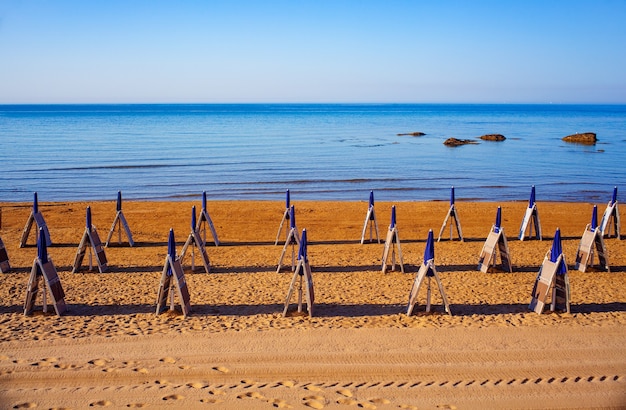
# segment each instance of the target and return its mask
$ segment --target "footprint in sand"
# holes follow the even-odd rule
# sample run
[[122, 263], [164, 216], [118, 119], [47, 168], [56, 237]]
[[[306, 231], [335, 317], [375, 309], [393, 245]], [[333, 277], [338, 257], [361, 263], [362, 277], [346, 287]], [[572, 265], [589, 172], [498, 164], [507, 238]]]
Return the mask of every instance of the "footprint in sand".
[[349, 397], [347, 398], [353, 397], [353, 393], [350, 390], [346, 389], [341, 389], [337, 391], [337, 393], [345, 397]]
[[209, 394], [214, 395], [224, 395], [227, 394], [223, 391], [218, 389], [214, 389], [209, 391]]
[[102, 400], [94, 402], [93, 402], [88, 405], [91, 407], [105, 407], [113, 405], [113, 403], [107, 400]]
[[389, 404], [391, 403], [390, 400], [383, 398], [373, 398], [369, 399], [370, 402], [376, 404]]
[[337, 400], [337, 403], [343, 405], [358, 405], [359, 403], [358, 401], [350, 398], [342, 398]]
[[324, 404], [322, 402], [315, 400], [304, 401], [304, 405], [310, 407], [314, 409], [320, 409], [324, 408]]
[[248, 392], [237, 396], [238, 399], [251, 398], [262, 400], [264, 400], [266, 399], [263, 395], [258, 392], [254, 391], [255, 392]]
[[228, 368], [221, 366], [217, 366], [212, 368], [214, 370], [223, 373], [228, 373], [230, 370]]
[[218, 404], [223, 402], [223, 400], [217, 399], [208, 398], [204, 398], [200, 400], [200, 402], [205, 403], [214, 404]]
[[20, 403], [13, 406], [13, 409], [21, 409], [34, 408], [38, 405], [36, 403], [30, 402], [26, 402], [24, 403]]
[[320, 392], [323, 390], [320, 387], [312, 385], [309, 385], [304, 388], [307, 390], [316, 392]]
[[176, 363], [176, 359], [175, 359], [171, 357], [166, 357], [159, 360], [162, 362], [172, 364]]
[[143, 374], [147, 374], [149, 371], [147, 369], [143, 368], [137, 368], [133, 369], [133, 371]]
[[289, 388], [293, 388], [295, 386], [295, 382], [293, 381], [283, 381], [278, 383], [280, 385]]
[[99, 367], [105, 366], [108, 362], [108, 360], [106, 359], [95, 359], [90, 361], [87, 363], [97, 366], [101, 366]]
[[187, 383], [187, 386], [191, 388], [197, 389], [201, 389], [207, 387], [208, 387], [207, 384], [199, 382], [190, 382], [192, 383]]
[[442, 404], [435, 406], [440, 409], [451, 410], [455, 410], [458, 408], [454, 405], [448, 404]]
[[165, 401], [174, 400], [180, 400], [184, 399], [184, 396], [177, 394], [173, 394], [171, 395], [165, 396], [161, 399]]
[[127, 404], [126, 407], [133, 408], [142, 408], [147, 406], [147, 404], [145, 403], [130, 403], [132, 404]]
[[419, 409], [416, 406], [404, 404], [400, 404], [398, 407], [402, 409], [417, 410]]

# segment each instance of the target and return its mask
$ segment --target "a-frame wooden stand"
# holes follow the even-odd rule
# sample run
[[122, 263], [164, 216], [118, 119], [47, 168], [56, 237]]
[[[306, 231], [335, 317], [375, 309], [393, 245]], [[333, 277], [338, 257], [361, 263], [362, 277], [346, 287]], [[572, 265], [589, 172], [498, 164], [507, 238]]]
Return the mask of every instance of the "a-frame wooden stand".
[[122, 210], [122, 202], [121, 193], [119, 190], [118, 192], [116, 208], [116, 215], [112, 224], [106, 240], [106, 247], [108, 247], [116, 229], [118, 232], [118, 244], [122, 244], [122, 227], [125, 232], [130, 246], [133, 247], [134, 243], [131, 231]]
[[[286, 192], [286, 207], [281, 220], [276, 237], [275, 244], [276, 245], [278, 245], [279, 240], [285, 221], [288, 221], [290, 218], [290, 192], [288, 189]], [[287, 232], [288, 236], [289, 232]]]
[[[183, 269], [179, 259], [176, 258], [176, 254], [174, 236], [174, 231], [170, 229], [168, 244], [168, 250], [157, 294], [157, 298], [156, 315], [158, 315], [167, 308], [168, 296], [170, 296], [170, 311], [175, 311], [174, 293], [178, 294], [182, 313], [185, 318], [188, 316], [191, 310], [189, 289], [186, 282]], [[170, 288], [175, 288], [175, 291]]]
[[100, 273], [104, 273], [108, 268], [107, 263], [107, 259], [104, 247], [99, 237], [96, 227], [91, 222], [91, 212], [90, 207], [87, 207], [86, 214], [86, 227], [83, 235], [78, 247], [73, 266], [72, 273], [77, 273], [80, 269], [85, 255], [88, 251], [89, 266], [89, 270], [93, 270], [93, 255], [95, 255], [95, 259]]
[[592, 223], [587, 225], [583, 234], [577, 250], [575, 264], [574, 268], [582, 272], [585, 272], [588, 266], [594, 266], [594, 255], [598, 256], [598, 264], [597, 268], [605, 270], [610, 273], [610, 269], [608, 259], [608, 253], [606, 249], [602, 234], [597, 224], [597, 206], [593, 206]]
[[551, 311], [560, 310], [570, 313], [570, 288], [566, 261], [565, 256], [561, 251], [560, 238], [560, 232], [558, 227], [551, 250], [547, 252], [533, 287], [531, 301], [528, 308], [539, 314], [543, 312], [549, 294], [551, 294]]
[[57, 315], [60, 316], [65, 312], [67, 307], [64, 299], [65, 295], [56, 269], [52, 261], [47, 254], [45, 235], [43, 229], [39, 229], [38, 254], [34, 261], [29, 280], [24, 305], [24, 314], [28, 315], [32, 314], [39, 289], [40, 278], [44, 277], [44, 286], [42, 294], [42, 299], [43, 312], [46, 313], [48, 304], [47, 299], [48, 291], [51, 297], [53, 306]]
[[44, 219], [43, 215], [38, 209], [38, 197], [35, 191], [32, 210], [24, 227], [20, 242], [20, 248], [25, 247], [32, 227], [33, 223], [36, 223], [37, 227], [37, 233], [41, 229], [43, 230], [47, 246], [51, 246], [52, 243], [50, 237], [49, 231], [46, 223]]
[[192, 207], [192, 212], [191, 231], [182, 249], [179, 259], [182, 265], [185, 256], [188, 248], [191, 246], [191, 267], [192, 271], [195, 270], [195, 249], [197, 248], [199, 252], [206, 273], [210, 273], [210, 260], [203, 242], [200, 237], [199, 233], [195, 230], [196, 222], [195, 206]]
[[276, 272], [279, 273], [282, 267], [284, 257], [286, 253], [289, 246], [291, 246], [292, 252], [292, 271], [296, 270], [295, 269], [295, 247], [296, 245], [300, 246], [301, 242], [298, 232], [296, 224], [295, 215], [295, 207], [292, 205], [290, 209], [290, 214], [289, 218], [290, 224], [290, 229], [279, 259], [277, 270]]
[[496, 224], [493, 225], [479, 255], [478, 268], [482, 273], [487, 273], [490, 267], [495, 267], [497, 260], [497, 254], [499, 250], [501, 265], [500, 266], [502, 270], [512, 273], [512, 267], [507, 239], [502, 226], [501, 228], [501, 208], [498, 207], [496, 219]]
[[369, 204], [368, 210], [365, 219], [362, 231], [362, 234], [360, 243], [363, 244], [365, 240], [365, 235], [369, 224], [369, 241], [372, 242], [373, 240], [373, 230], [375, 230], [376, 238], [378, 244], [380, 244], [379, 231], [375, 213], [374, 204], [374, 198], [373, 191], [370, 191]]
[[396, 249], [398, 254], [398, 260], [402, 273], [405, 273], [401, 246], [396, 223], [396, 209], [394, 204], [391, 213], [391, 221], [388, 230], [382, 257], [382, 273], [385, 274], [388, 266], [387, 261], [390, 255], [391, 257], [391, 271], [395, 270], [396, 262]]
[[314, 293], [314, 289], [312, 275], [307, 255], [307, 242], [306, 229], [303, 229], [298, 255], [298, 262], [289, 288], [284, 307], [283, 313], [283, 317], [286, 317], [288, 310], [291, 298], [296, 288], [296, 284], [298, 287], [298, 313], [302, 313], [303, 303], [303, 288], [304, 286], [307, 308], [309, 317], [313, 317]]
[[9, 272], [10, 268], [10, 266], [8, 254], [2, 238], [0, 238], [0, 273], [5, 273]]
[[611, 237], [611, 228], [613, 228], [613, 234], [616, 238], [621, 239], [620, 230], [620, 218], [618, 206], [617, 195], [617, 187], [615, 187], [613, 193], [612, 200], [608, 203], [602, 218], [600, 226], [600, 231], [604, 237]]
[[407, 316], [411, 315], [417, 303], [417, 298], [421, 287], [426, 277], [427, 279], [427, 290], [425, 311], [430, 313], [431, 307], [431, 279], [434, 277], [436, 281], [443, 301], [445, 312], [451, 315], [451, 312], [443, 286], [436, 269], [434, 262], [434, 243], [432, 229], [429, 232], [425, 249], [424, 260], [417, 274], [410, 293], [407, 311]]
[[535, 234], [534, 237], [539, 240], [542, 240], [541, 226], [537, 206], [535, 200], [535, 188], [536, 187], [532, 186], [530, 200], [523, 219], [518, 236], [520, 241], [524, 240], [526, 236], [526, 232], [528, 229], [528, 236], [529, 238], [533, 236], [532, 233], [534, 227]]
[[210, 231], [214, 241], [215, 246], [219, 246], [220, 243], [212, 220], [208, 212], [206, 196], [205, 190], [202, 195], [202, 209], [195, 230], [200, 233], [201, 231], [204, 245], [206, 246], [206, 236], [207, 224]]
[[450, 240], [454, 239], [453, 238], [453, 227], [455, 227], [457, 232], [458, 238], [461, 241], [463, 241], [463, 237], [460, 222], [455, 205], [455, 198], [454, 187], [452, 187], [451, 192], [450, 207], [444, 220], [439, 233], [438, 238], [438, 242], [440, 241], [445, 228], [450, 219]]

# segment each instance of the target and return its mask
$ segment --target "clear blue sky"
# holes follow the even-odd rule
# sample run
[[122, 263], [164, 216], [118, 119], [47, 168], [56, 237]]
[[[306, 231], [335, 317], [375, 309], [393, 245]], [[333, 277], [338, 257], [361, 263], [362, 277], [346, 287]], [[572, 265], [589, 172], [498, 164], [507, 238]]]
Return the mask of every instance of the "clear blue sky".
[[378, 0], [278, 1], [40, 0], [0, 0], [0, 103], [267, 102], [363, 102], [626, 103], [626, 0], [557, 1], [458, 1]]

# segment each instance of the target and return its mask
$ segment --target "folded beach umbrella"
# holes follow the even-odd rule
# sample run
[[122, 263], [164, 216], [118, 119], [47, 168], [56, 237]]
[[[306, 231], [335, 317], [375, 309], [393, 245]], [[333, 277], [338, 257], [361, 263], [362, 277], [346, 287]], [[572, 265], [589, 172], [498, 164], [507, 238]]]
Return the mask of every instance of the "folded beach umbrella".
[[495, 224], [494, 225], [494, 229], [496, 233], [500, 231], [501, 229], [501, 208], [499, 205], [497, 209]]
[[[301, 238], [300, 239], [300, 245], [298, 255], [298, 260], [306, 262], [308, 262], [307, 247], [307, 236], [306, 229], [303, 229]], [[302, 275], [304, 272], [299, 273]]]
[[531, 187], [531, 191], [528, 208], [532, 208], [535, 204], [535, 187], [533, 184]]
[[195, 206], [196, 205], [192, 206], [191, 224], [191, 226], [192, 231], [195, 231], [196, 227], [196, 222], [197, 224], [196, 217], [196, 210]]
[[396, 226], [396, 209], [395, 205], [393, 205], [391, 211], [391, 221], [389, 229], [391, 230], [395, 228]]
[[611, 205], [614, 205], [617, 201], [617, 186], [615, 186], [614, 189], [611, 202]]
[[38, 257], [41, 262], [41, 264], [46, 264], [48, 261], [47, 247], [45, 235], [44, 230], [40, 228], [37, 242], [38, 256]]
[[34, 192], [33, 209], [33, 214], [37, 214], [38, 212], [38, 197], [37, 192]]
[[117, 195], [116, 210], [118, 212], [120, 212], [122, 209], [122, 200], [121, 191], [118, 191]]
[[374, 190], [370, 191], [369, 202], [369, 206], [370, 208], [374, 206], [374, 195], [373, 191]]
[[[560, 230], [561, 229], [557, 228], [555, 234], [552, 245], [550, 253], [550, 262], [557, 262], [558, 258], [563, 254], [561, 240], [561, 235]], [[561, 275], [567, 273], [567, 268], [563, 259], [561, 259], [561, 263], [557, 270], [557, 274]]]
[[597, 226], [598, 228], [597, 215], [597, 205], [594, 205], [593, 208], [592, 212], [591, 225], [591, 230], [596, 230]]
[[[433, 271], [432, 266], [434, 262], [434, 240], [432, 228], [428, 233], [424, 254], [424, 259], [423, 263], [429, 266], [426, 275], [431, 277], [435, 275]], [[431, 261], [431, 263], [427, 262]]]
[[89, 205], [86, 209], [86, 228], [90, 231], [92, 227], [92, 223], [91, 210]]
[[290, 229], [296, 229], [295, 212], [295, 208], [293, 205], [289, 208], [290, 210], [289, 214], [290, 224]]
[[451, 206], [455, 204], [455, 190], [453, 186], [452, 185], [451, 189], [450, 204]]
[[176, 258], [176, 249], [174, 233], [173, 229], [171, 228], [169, 232], [168, 243], [168, 254], [172, 259], [173, 262]]
[[207, 206], [206, 191], [203, 191], [202, 198], [202, 209], [203, 211], [207, 209]]
[[288, 188], [286, 191], [286, 209], [289, 209], [290, 207], [290, 191]]

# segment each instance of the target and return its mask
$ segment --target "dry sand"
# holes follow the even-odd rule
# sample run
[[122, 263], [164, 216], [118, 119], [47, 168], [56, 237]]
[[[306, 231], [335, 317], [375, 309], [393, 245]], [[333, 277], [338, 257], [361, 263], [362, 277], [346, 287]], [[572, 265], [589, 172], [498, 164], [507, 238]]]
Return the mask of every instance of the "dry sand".
[[[538, 203], [545, 240], [518, 241], [516, 237], [527, 203], [456, 203], [466, 241], [442, 241], [435, 244], [435, 258], [454, 316], [444, 314], [437, 290], [433, 292], [434, 312], [424, 313], [425, 290], [421, 291], [417, 315], [405, 316], [409, 291], [422, 259], [428, 229], [437, 235], [449, 206], [448, 202], [397, 202], [397, 219], [406, 272], [381, 273], [382, 243], [359, 243], [367, 202], [295, 202], [298, 229], [307, 228], [315, 291], [315, 317], [293, 312], [283, 319], [282, 309], [292, 275], [289, 265], [280, 275], [275, 272], [283, 243], [273, 245], [285, 205], [280, 202], [209, 202], [208, 207], [222, 245], [207, 244], [213, 272], [191, 271], [189, 255], [183, 261], [191, 295], [192, 315], [184, 320], [179, 311], [155, 315], [156, 294], [167, 250], [167, 233], [174, 227], [179, 252], [189, 233], [192, 202], [124, 202], [124, 210], [137, 246], [116, 243], [106, 250], [110, 269], [104, 274], [86, 271], [72, 275], [71, 267], [85, 224], [85, 208], [91, 204], [94, 223], [104, 240], [115, 215], [115, 202], [73, 203], [39, 203], [54, 243], [48, 250], [61, 278], [69, 309], [62, 317], [42, 312], [40, 296], [33, 316], [25, 317], [22, 310], [29, 273], [36, 253], [34, 234], [25, 249], [18, 246], [31, 204], [3, 203], [0, 232], [14, 270], [0, 276], [0, 408], [170, 407], [205, 408], [520, 408], [626, 408], [626, 242], [607, 238], [611, 272], [571, 270], [580, 237], [590, 218], [592, 205], [584, 203]], [[537, 313], [527, 310], [535, 277], [558, 226], [564, 238], [563, 247], [570, 269], [572, 313]], [[503, 205], [503, 225], [508, 237], [515, 273], [482, 273], [476, 270], [478, 256], [495, 217], [496, 205]], [[378, 202], [376, 208], [381, 239], [387, 231], [392, 203]]]

